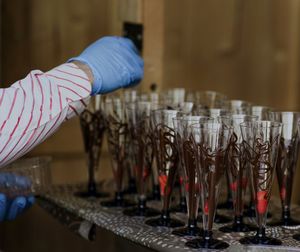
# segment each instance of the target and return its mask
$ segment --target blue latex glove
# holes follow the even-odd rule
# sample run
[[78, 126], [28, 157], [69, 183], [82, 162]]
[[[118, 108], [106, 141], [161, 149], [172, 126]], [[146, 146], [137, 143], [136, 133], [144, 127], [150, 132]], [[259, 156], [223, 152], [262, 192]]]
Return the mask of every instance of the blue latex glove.
[[138, 83], [143, 77], [143, 68], [144, 64], [142, 58], [138, 55], [138, 51], [132, 41], [126, 38], [118, 37], [105, 37], [98, 40], [85, 49], [79, 56], [71, 59], [67, 62], [75, 61], [79, 61], [89, 66], [92, 71], [94, 77], [94, 81], [92, 89], [92, 95], [108, 93], [117, 89], [131, 86]]
[[[32, 195], [26, 197], [22, 196], [19, 196], [12, 199], [8, 199], [6, 195], [0, 191], [0, 222], [7, 220], [9, 221], [14, 219], [33, 205], [35, 200]], [[15, 175], [8, 173], [0, 173], [0, 189], [5, 187], [6, 191], [13, 190], [18, 187], [18, 190], [27, 190], [30, 186], [30, 181], [26, 178], [22, 176]]]

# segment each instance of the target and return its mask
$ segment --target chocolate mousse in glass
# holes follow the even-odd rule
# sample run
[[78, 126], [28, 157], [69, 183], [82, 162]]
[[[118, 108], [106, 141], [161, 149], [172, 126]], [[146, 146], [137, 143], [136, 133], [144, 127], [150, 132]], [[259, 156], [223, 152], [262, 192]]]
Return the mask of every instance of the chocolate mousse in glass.
[[145, 222], [148, 225], [152, 226], [156, 226], [177, 227], [184, 226], [184, 223], [178, 220], [171, 218], [169, 209], [171, 197], [172, 192], [175, 180], [178, 167], [178, 157], [176, 145], [175, 140], [175, 132], [174, 132], [172, 119], [175, 118], [178, 112], [177, 110], [167, 110], [164, 109], [160, 110], [156, 110], [151, 113], [152, 146], [156, 160], [158, 171], [158, 178], [160, 185], [160, 191], [163, 205], [160, 218], [150, 219]]
[[[187, 213], [187, 204], [185, 192], [184, 177], [182, 166], [182, 164], [180, 161], [177, 177], [175, 184], [176, 185], [177, 183], [179, 190], [179, 204], [176, 205], [170, 208], [171, 213], [172, 212], [176, 212]], [[175, 109], [178, 110], [178, 116], [189, 115], [191, 115], [194, 106], [194, 102], [182, 102], [179, 104], [174, 106]]]
[[108, 148], [111, 155], [111, 162], [113, 173], [114, 180], [115, 184], [115, 197], [113, 200], [103, 201], [101, 203], [102, 206], [107, 207], [124, 207], [133, 206], [134, 202], [129, 201], [125, 199], [123, 195], [124, 187], [124, 177], [126, 170], [126, 158], [128, 155], [128, 145], [129, 137], [128, 126], [126, 121], [125, 112], [125, 106], [123, 101], [117, 96], [111, 96], [106, 98], [104, 106], [105, 115], [107, 124], [107, 134]]
[[[136, 194], [137, 192], [136, 183], [134, 174], [135, 174], [134, 168], [131, 164], [130, 159], [131, 158], [130, 153], [129, 154], [127, 157], [125, 162], [127, 179], [127, 186], [125, 186], [124, 193], [125, 194]], [[139, 98], [140, 94], [136, 89], [132, 88], [128, 89], [123, 90], [123, 99], [125, 104], [137, 102], [137, 101]]]
[[245, 153], [240, 125], [240, 124], [244, 122], [252, 122], [256, 121], [258, 117], [254, 116], [239, 114], [233, 114], [227, 117], [220, 117], [220, 120], [233, 128], [233, 133], [231, 137], [229, 146], [227, 154], [227, 165], [230, 187], [232, 194], [234, 214], [234, 222], [230, 225], [221, 227], [219, 230], [226, 233], [237, 232], [248, 232], [256, 229], [252, 226], [245, 224], [243, 220], [243, 216], [246, 192], [248, 182], [249, 172], [249, 166], [245, 159]]
[[76, 192], [75, 195], [79, 197], [90, 198], [103, 197], [107, 197], [109, 193], [105, 193], [97, 191], [95, 177], [95, 171], [99, 168], [100, 157], [103, 139], [104, 134], [106, 127], [105, 118], [103, 114], [102, 100], [99, 95], [92, 99], [87, 108], [79, 115], [82, 134], [88, 169], [88, 180], [87, 191], [80, 192]]
[[247, 236], [241, 239], [239, 243], [250, 245], [281, 245], [281, 241], [278, 239], [266, 236], [266, 223], [268, 208], [272, 190], [273, 181], [276, 165], [280, 143], [282, 124], [274, 121], [258, 121], [254, 122], [246, 122], [241, 124], [241, 128], [245, 153], [245, 158], [250, 166], [250, 177], [252, 190], [256, 213], [257, 234], [253, 236]]
[[[299, 241], [300, 241], [300, 233], [296, 234], [292, 237], [295, 239]], [[297, 126], [298, 132], [298, 136], [300, 133], [300, 121], [298, 121]]]
[[213, 238], [213, 231], [212, 231], [220, 189], [220, 183], [225, 171], [225, 158], [231, 136], [232, 129], [221, 123], [215, 122], [208, 122], [192, 126], [192, 130], [193, 148], [195, 148], [197, 163], [196, 161], [200, 185], [200, 189], [203, 226], [203, 233], [202, 237], [188, 241], [185, 245], [193, 248], [218, 249], [225, 249], [230, 245], [223, 241]]
[[[270, 107], [254, 105], [255, 106], [251, 106], [250, 112], [251, 110], [251, 115], [259, 117], [258, 118], [258, 120], [269, 120], [270, 114], [270, 113], [272, 110]], [[251, 188], [250, 183], [248, 183], [249, 187], [250, 195], [250, 202], [245, 207], [244, 216], [254, 218], [256, 217], [256, 214], [254, 200], [252, 197], [253, 193], [251, 193]], [[272, 216], [272, 215], [269, 211], [266, 217], [271, 218]]]
[[149, 217], [161, 214], [160, 212], [154, 209], [147, 207], [146, 203], [147, 201], [147, 182], [150, 176], [152, 163], [152, 155], [150, 133], [150, 120], [151, 102], [141, 102], [137, 101], [137, 102], [126, 104], [126, 112], [128, 125], [129, 135], [129, 139], [130, 145], [128, 146], [131, 151], [131, 164], [134, 168], [135, 176], [135, 180], [137, 185], [138, 199], [138, 205], [131, 209], [127, 209], [123, 211], [124, 214], [130, 216], [142, 216]]
[[188, 222], [186, 227], [176, 229], [171, 233], [180, 236], [198, 236], [202, 234], [202, 230], [197, 225], [197, 221], [198, 211], [200, 199], [200, 187], [198, 171], [196, 168], [196, 162], [197, 162], [195, 150], [191, 137], [191, 125], [200, 123], [200, 121], [204, 122], [209, 120], [210, 118], [202, 116], [181, 116], [183, 117], [173, 118], [174, 128], [175, 132], [175, 136], [179, 158], [180, 167], [182, 176], [182, 182], [184, 189], [187, 204]]
[[300, 119], [300, 112], [271, 112], [270, 116], [272, 120], [282, 123], [282, 132], [281, 136], [278, 156], [276, 168], [277, 178], [279, 187], [282, 209], [282, 216], [280, 221], [276, 221], [269, 224], [272, 226], [300, 226], [300, 221], [292, 218], [291, 217], [290, 209], [293, 185], [299, 154], [299, 144], [300, 144], [297, 125]]

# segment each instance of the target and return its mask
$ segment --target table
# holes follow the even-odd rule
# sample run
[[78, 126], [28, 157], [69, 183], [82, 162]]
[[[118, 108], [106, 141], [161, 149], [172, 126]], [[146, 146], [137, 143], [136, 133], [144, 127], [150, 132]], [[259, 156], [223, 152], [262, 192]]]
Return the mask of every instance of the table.
[[[59, 219], [62, 224], [66, 225], [73, 231], [87, 239], [93, 240], [95, 225], [110, 231], [117, 235], [154, 250], [167, 252], [180, 251], [190, 252], [197, 251], [183, 246], [189, 238], [178, 237], [171, 234], [171, 229], [162, 227], [158, 228], [151, 227], [144, 224], [144, 218], [138, 217], [127, 217], [122, 214], [122, 209], [109, 209], [101, 207], [99, 199], [93, 200], [89, 200], [78, 198], [73, 195], [74, 191], [82, 190], [82, 185], [66, 185], [52, 188], [50, 192], [41, 196], [38, 201], [39, 205], [54, 216], [55, 218]], [[278, 227], [267, 228], [267, 235], [281, 239], [284, 245], [277, 247], [250, 246], [246, 247], [239, 244], [238, 240], [245, 235], [243, 233], [233, 234], [225, 234], [216, 230], [223, 225], [215, 223], [214, 227], [215, 231], [214, 233], [216, 237], [230, 243], [230, 247], [225, 251], [300, 251], [300, 243], [292, 238], [292, 235], [300, 231], [294, 228], [289, 229]], [[186, 222], [186, 215], [176, 212], [173, 216]], [[293, 207], [293, 215], [296, 216], [300, 213], [300, 207]], [[159, 208], [160, 202], [149, 202], [149, 206]], [[272, 213], [280, 213], [280, 208], [273, 205]], [[112, 188], [109, 181], [102, 185], [103, 188]], [[219, 210], [223, 214], [231, 214], [228, 212]], [[254, 222], [254, 219], [249, 219], [248, 222]]]

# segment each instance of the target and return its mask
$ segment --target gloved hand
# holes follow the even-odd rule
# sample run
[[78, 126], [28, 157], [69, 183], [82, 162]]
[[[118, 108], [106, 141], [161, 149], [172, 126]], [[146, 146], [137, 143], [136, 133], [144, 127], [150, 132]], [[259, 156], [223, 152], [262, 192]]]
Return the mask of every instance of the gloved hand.
[[[30, 181], [26, 177], [10, 174], [12, 173], [0, 173], [0, 222], [7, 220], [9, 221], [14, 219], [34, 204], [35, 199], [32, 195], [26, 196], [9, 197], [5, 194], [13, 195], [14, 191], [18, 191], [18, 192], [22, 191], [26, 192], [30, 187]], [[3, 193], [4, 190], [6, 194]]]
[[85, 49], [78, 57], [71, 58], [68, 62], [77, 61], [84, 63], [89, 66], [94, 76], [94, 80], [92, 90], [92, 95], [107, 93], [123, 87], [127, 87], [138, 83], [143, 77], [143, 67], [144, 63], [132, 41], [126, 38], [118, 37], [105, 37], [98, 40]]

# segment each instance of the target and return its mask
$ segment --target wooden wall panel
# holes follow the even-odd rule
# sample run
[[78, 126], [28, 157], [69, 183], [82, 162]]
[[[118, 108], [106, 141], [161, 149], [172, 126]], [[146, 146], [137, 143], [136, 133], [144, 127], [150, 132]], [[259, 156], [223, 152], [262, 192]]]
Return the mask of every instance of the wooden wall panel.
[[[202, 90], [212, 89], [225, 93], [231, 98], [248, 100], [256, 104], [266, 105], [283, 110], [300, 110], [299, 91], [300, 55], [299, 51], [300, 47], [299, 35], [300, 29], [300, 2], [296, 0], [247, 0], [243, 1], [237, 0], [226, 1], [212, 0], [187, 0], [183, 2], [179, 0], [166, 0], [164, 19], [165, 17], [163, 87], [183, 86], [191, 89]], [[295, 187], [300, 179], [300, 172], [297, 172]], [[293, 194], [293, 200], [299, 202], [299, 195]]]
[[[3, 82], [8, 85], [19, 79], [24, 77], [30, 70], [35, 69], [46, 71], [64, 62], [70, 57], [78, 55], [85, 47], [98, 38], [108, 34], [109, 33], [108, 20], [108, 0], [77, 0], [75, 5], [72, 0], [3, 0], [3, 10], [2, 14], [3, 26], [3, 43], [2, 47], [3, 51], [2, 63], [3, 77]], [[64, 124], [59, 132], [37, 148], [33, 153], [49, 153], [82, 152], [82, 145], [78, 119], [74, 119]]]
[[299, 32], [300, 28], [299, 13], [299, 1], [289, 0], [248, 0], [244, 1], [234, 0], [229, 1], [209, 0], [200, 1], [194, 0], [188, 0], [183, 3], [179, 0], [165, 0], [165, 18], [164, 69], [163, 73], [164, 87], [181, 86], [200, 90], [211, 89], [226, 93], [229, 97], [245, 99], [257, 103], [284, 109], [300, 109], [298, 88], [299, 84]]

